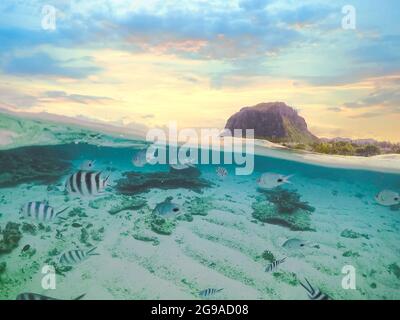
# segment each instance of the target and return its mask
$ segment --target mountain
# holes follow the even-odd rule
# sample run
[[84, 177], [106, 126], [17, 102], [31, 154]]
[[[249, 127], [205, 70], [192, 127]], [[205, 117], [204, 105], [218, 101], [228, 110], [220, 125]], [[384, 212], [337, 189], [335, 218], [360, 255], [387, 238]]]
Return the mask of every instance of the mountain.
[[317, 142], [319, 139], [308, 130], [306, 120], [298, 115], [297, 111], [282, 102], [272, 102], [268, 103], [262, 103], [255, 106], [242, 108], [239, 112], [231, 116], [227, 122], [225, 128], [232, 131], [235, 129], [254, 129], [255, 138], [260, 139], [265, 139], [274, 142], [303, 143], [308, 143]]

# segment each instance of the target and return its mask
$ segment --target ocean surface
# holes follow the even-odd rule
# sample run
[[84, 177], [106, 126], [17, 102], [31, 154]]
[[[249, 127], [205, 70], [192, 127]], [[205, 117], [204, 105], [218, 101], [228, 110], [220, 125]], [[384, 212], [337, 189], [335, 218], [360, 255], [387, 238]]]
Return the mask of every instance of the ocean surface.
[[[307, 282], [331, 299], [400, 299], [400, 206], [380, 206], [373, 197], [382, 190], [400, 191], [400, 175], [360, 170], [337, 169], [256, 155], [254, 173], [248, 176], [235, 176], [235, 165], [196, 165], [194, 169], [172, 170], [169, 165], [146, 165], [137, 168], [131, 161], [140, 149], [134, 147], [102, 146], [85, 143], [70, 143], [58, 145], [29, 146], [0, 151], [0, 299], [15, 299], [20, 293], [35, 293], [58, 299], [73, 299], [83, 294], [85, 299], [308, 299]], [[65, 183], [89, 160], [95, 160], [92, 170], [101, 173], [101, 179], [110, 178], [103, 194], [89, 196], [67, 193]], [[47, 203], [57, 212], [67, 209], [51, 221], [40, 221], [38, 217], [25, 217], [19, 210], [32, 201]], [[260, 190], [256, 182], [264, 172], [291, 176], [290, 182], [270, 190]], [[164, 217], [157, 208], [169, 202], [180, 208], [179, 214]], [[73, 264], [63, 263], [62, 256], [73, 250], [86, 253], [92, 249], [95, 255], [78, 255]], [[55, 270], [54, 283], [49, 280], [48, 270]], [[266, 271], [269, 265], [282, 260], [272, 271]], [[346, 282], [350, 274], [342, 273], [344, 266], [354, 271]], [[219, 291], [203, 293], [208, 289], [224, 289]], [[342, 283], [353, 283], [350, 288]]]

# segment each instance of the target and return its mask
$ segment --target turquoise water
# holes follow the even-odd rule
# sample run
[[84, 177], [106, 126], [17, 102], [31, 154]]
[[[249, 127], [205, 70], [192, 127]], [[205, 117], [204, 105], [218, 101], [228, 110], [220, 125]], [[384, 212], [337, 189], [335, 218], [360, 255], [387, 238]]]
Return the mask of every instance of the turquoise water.
[[[309, 299], [304, 288], [305, 279], [332, 299], [400, 299], [399, 206], [385, 207], [376, 203], [373, 196], [385, 189], [400, 192], [400, 175], [367, 171], [329, 168], [256, 155], [254, 173], [249, 176], [234, 176], [235, 165], [221, 165], [229, 171], [226, 177], [216, 175], [217, 165], [198, 165], [193, 169], [171, 172], [168, 165], [147, 165], [139, 169], [132, 164], [132, 158], [138, 150], [132, 148], [102, 147], [86, 144], [68, 144], [55, 146], [40, 146], [0, 151], [0, 224], [3, 236], [0, 246], [0, 299], [14, 299], [20, 293], [31, 292], [61, 299], [71, 299], [85, 293], [84, 299], [205, 299], [198, 293], [209, 288], [224, 289], [207, 298], [218, 299]], [[110, 182], [104, 194], [91, 198], [66, 194], [64, 185], [69, 175], [75, 173], [85, 160], [96, 160], [94, 170], [102, 172], [102, 176], [110, 175]], [[60, 218], [46, 224], [19, 215], [20, 207], [29, 202], [46, 200], [56, 211], [67, 208]], [[292, 175], [291, 183], [266, 192], [257, 188], [257, 179], [265, 172]], [[174, 218], [163, 219], [154, 212], [155, 207], [169, 197], [181, 208], [182, 214]], [[87, 251], [94, 247], [96, 254], [72, 266], [60, 264], [60, 255], [71, 250]], [[54, 267], [56, 283], [55, 290], [42, 287], [42, 268], [47, 265]], [[344, 289], [342, 267], [351, 265], [354, 269], [355, 289]], [[297, 239], [306, 245], [290, 249], [282, 245], [288, 239]], [[264, 270], [269, 264], [286, 257], [272, 273]], [[18, 223], [11, 232], [6, 226], [10, 222]]]

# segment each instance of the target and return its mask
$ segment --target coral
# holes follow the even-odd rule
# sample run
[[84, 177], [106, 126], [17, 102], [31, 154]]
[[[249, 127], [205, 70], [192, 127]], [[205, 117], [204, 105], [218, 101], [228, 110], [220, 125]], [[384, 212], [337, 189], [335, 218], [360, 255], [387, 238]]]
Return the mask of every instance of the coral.
[[7, 222], [5, 229], [1, 231], [2, 237], [0, 241], [0, 255], [3, 254], [13, 252], [11, 251], [17, 247], [18, 247], [19, 242], [22, 237], [22, 234], [19, 229], [19, 224], [11, 222]]
[[213, 208], [212, 199], [211, 197], [196, 197], [190, 201], [186, 201], [184, 206], [188, 214], [193, 215], [198, 215], [205, 216], [208, 214], [209, 210]]
[[69, 217], [73, 217], [77, 216], [82, 218], [83, 217], [87, 217], [87, 216], [84, 209], [80, 207], [76, 207], [72, 209], [68, 214]]
[[122, 211], [127, 210], [136, 210], [140, 209], [146, 205], [147, 203], [145, 199], [141, 197], [137, 197], [123, 196], [118, 204], [112, 206], [108, 211], [111, 215], [114, 215]]
[[22, 232], [31, 234], [32, 235], [36, 235], [37, 233], [37, 227], [35, 225], [24, 222], [23, 223], [21, 228]]
[[103, 208], [107, 206], [107, 203], [112, 202], [114, 202], [116, 197], [114, 197], [116, 196], [112, 194], [102, 197], [100, 197], [90, 201], [88, 206], [94, 209], [101, 209], [99, 208], [105, 209]]
[[345, 257], [360, 257], [360, 254], [358, 252], [354, 252], [350, 250], [343, 253], [344, 258]]
[[49, 258], [45, 260], [45, 263], [54, 267], [55, 271], [57, 275], [65, 276], [64, 272], [65, 273], [69, 271], [72, 270], [72, 266], [65, 266], [61, 264], [57, 263], [59, 262], [54, 261], [54, 258]]
[[182, 215], [179, 215], [176, 219], [180, 221], [184, 221], [191, 222], [195, 219], [193, 217], [190, 213], [186, 213]]
[[170, 172], [151, 172], [147, 173], [131, 172], [126, 172], [123, 174], [124, 178], [120, 179], [116, 182], [116, 191], [121, 194], [128, 195], [147, 192], [151, 189], [155, 188], [167, 190], [171, 189], [184, 188], [192, 190], [200, 193], [203, 188], [210, 187], [212, 184], [208, 181], [197, 176], [185, 174], [180, 171], [175, 170]]
[[264, 193], [268, 201], [274, 204], [276, 208], [279, 213], [290, 214], [296, 213], [300, 210], [311, 212], [315, 212], [315, 208], [311, 206], [306, 202], [302, 202], [299, 195], [296, 190], [289, 190], [282, 188], [275, 188], [271, 190], [260, 190], [260, 192]]
[[97, 230], [91, 230], [90, 235], [92, 239], [92, 240], [96, 241], [100, 241], [103, 240], [104, 236], [104, 232], [105, 230], [103, 226], [102, 228], [101, 228]]
[[366, 239], [370, 239], [370, 236], [368, 234], [364, 234], [356, 232], [350, 229], [346, 229], [341, 232], [341, 237], [353, 239], [361, 238], [362, 237]]
[[289, 272], [285, 272], [282, 271], [278, 272], [274, 272], [273, 275], [277, 280], [284, 282], [292, 286], [297, 286], [299, 283], [299, 281], [295, 273]]
[[262, 222], [278, 225], [289, 228], [290, 230], [297, 231], [316, 231], [311, 226], [310, 216], [310, 212], [303, 209], [297, 209], [297, 211], [289, 213], [283, 213], [277, 208], [276, 204], [267, 201], [262, 197], [257, 197], [255, 203], [254, 201], [252, 205], [253, 211], [252, 216], [256, 219]]
[[7, 265], [6, 262], [1, 262], [0, 265], [0, 276], [4, 273], [5, 273]]
[[88, 231], [84, 228], [81, 229], [80, 241], [81, 243], [88, 244], [89, 236], [89, 235]]
[[267, 261], [272, 262], [276, 260], [275, 257], [271, 251], [267, 250], [265, 250], [262, 254], [262, 258]]
[[133, 238], [140, 241], [148, 242], [152, 242], [155, 246], [159, 244], [159, 241], [157, 237], [154, 237], [137, 234], [135, 234], [134, 233]]
[[63, 153], [57, 151], [50, 147], [44, 147], [38, 146], [36, 147], [26, 147], [10, 150], [5, 150], [0, 153], [0, 166], [2, 169], [0, 175], [0, 188], [9, 187], [14, 187], [24, 183], [51, 184], [56, 182], [70, 170], [70, 162], [63, 160]]
[[176, 225], [175, 221], [170, 219], [165, 219], [159, 216], [160, 215], [153, 214], [151, 218], [151, 224], [150, 222], [151, 230], [159, 234], [164, 235], [168, 235], [172, 234], [173, 230], [175, 229]]
[[53, 249], [48, 252], [48, 254], [51, 258], [52, 257], [59, 255], [61, 252], [56, 248]]
[[400, 279], [400, 267], [395, 263], [393, 263], [389, 265], [388, 268], [389, 273], [393, 273], [396, 277], [398, 279]]
[[400, 211], [400, 204], [396, 204], [398, 205], [394, 205], [390, 206], [390, 210], [393, 211]]

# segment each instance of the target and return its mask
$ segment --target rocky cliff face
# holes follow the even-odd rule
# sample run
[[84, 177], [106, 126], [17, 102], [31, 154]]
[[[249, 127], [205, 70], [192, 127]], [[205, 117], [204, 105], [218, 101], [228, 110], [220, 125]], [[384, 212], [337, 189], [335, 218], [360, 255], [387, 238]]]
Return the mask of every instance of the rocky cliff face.
[[266, 139], [275, 142], [285, 142], [308, 143], [318, 141], [318, 138], [308, 131], [307, 125], [304, 118], [300, 117], [296, 111], [282, 102], [273, 102], [271, 103], [262, 103], [252, 107], [243, 107], [240, 111], [229, 118], [225, 127], [227, 129], [233, 130], [234, 129], [254, 129], [255, 137], [259, 139]]

